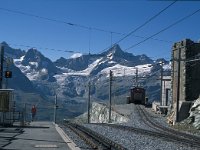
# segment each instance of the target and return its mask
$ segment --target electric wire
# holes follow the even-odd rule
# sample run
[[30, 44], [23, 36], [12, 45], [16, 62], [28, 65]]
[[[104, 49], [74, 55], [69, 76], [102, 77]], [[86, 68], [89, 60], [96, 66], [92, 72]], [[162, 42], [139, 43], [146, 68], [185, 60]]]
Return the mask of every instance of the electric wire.
[[[59, 23], [66, 24], [70, 26], [75, 26], [89, 30], [94, 30], [108, 33], [112, 34], [115, 33], [113, 34], [117, 34], [126, 35], [123, 33], [115, 32], [102, 29], [97, 28], [95, 27], [91, 27], [78, 24], [67, 22], [59, 20], [49, 18], [45, 17], [43, 17], [36, 15], [32, 14], [19, 11], [9, 9], [3, 8], [0, 7], [0, 10], [9, 12], [14, 13], [15, 13], [31, 17], [35, 17], [36, 18], [45, 20]], [[168, 43], [173, 43], [173, 41], [169, 41], [165, 40], [152, 38], [152, 40], [155, 40]], [[147, 38], [142, 36], [137, 35], [131, 35], [138, 38]]]
[[[135, 44], [130, 47], [126, 49], [125, 50], [125, 51], [130, 49], [148, 40], [153, 38], [155, 36], [161, 33], [162, 32], [163, 32], [179, 23], [192, 16], [198, 12], [200, 11], [200, 9], [197, 10], [191, 14], [188, 15], [179, 20], [165, 28], [158, 32], [154, 34], [149, 37], [146, 38], [144, 37], [138, 36], [136, 37], [145, 38], [143, 41], [138, 42], [140, 43]], [[40, 46], [40, 49], [50, 50], [57, 51], [61, 51], [71, 53], [82, 53], [78, 51], [67, 50], [63, 50], [51, 48], [41, 48]], [[21, 44], [17, 46], [20, 46], [29, 48], [33, 48], [33, 46], [21, 45]], [[173, 42], [171, 41], [164, 41], [167, 42]], [[12, 45], [18, 45], [16, 44], [9, 44]], [[158, 39], [153, 39], [156, 40], [160, 40]], [[173, 5], [175, 3], [174, 1]], [[2, 9], [1, 7], [0, 9]], [[91, 31], [91, 28], [90, 29]]]
[[194, 15], [200, 11], [200, 9], [197, 10], [190, 14], [184, 17], [173, 23], [165, 28], [154, 34], [139, 42], [125, 49], [125, 51], [126, 51], [143, 43], [157, 35], [167, 30], [181, 22]]
[[[176, 3], [177, 1], [178, 0], [174, 1], [171, 3], [166, 7], [159, 12], [155, 15], [151, 17], [151, 18], [146, 21], [141, 25], [132, 31], [130, 32], [122, 38], [113, 44], [114, 45], [118, 44], [119, 43], [134, 33], [146, 25], [157, 17], [165, 11], [170, 7]], [[103, 52], [111, 47], [107, 47], [109, 48], [105, 48], [104, 50], [101, 51]]]
[[32, 14], [20, 11], [13, 10], [5, 8], [0, 7], [0, 10], [8, 12], [22, 15], [26, 16], [33, 17], [40, 19], [49, 21], [63, 24], [67, 25], [81, 28], [89, 30], [95, 30], [101, 32], [110, 33], [119, 34], [121, 35], [122, 33], [111, 31], [98, 28], [94, 27], [91, 27], [79, 24], [68, 22], [60, 20], [50, 18], [36, 15], [34, 14]]
[[[62, 52], [71, 53], [82, 53], [79, 51], [68, 50], [60, 49], [56, 49], [52, 48], [42, 47], [38, 46], [40, 47], [32, 46], [28, 45], [18, 44], [7, 43], [8, 45], [8, 46], [12, 46], [10, 45], [22, 47], [29, 48], [29, 49], [34, 48], [38, 50], [42, 50], [40, 49], [46, 50], [57, 51], [61, 52], [62, 50]], [[5, 45], [1, 43], [0, 42], [1, 45], [6, 46], [7, 46], [7, 45]]]
[[[9, 43], [11, 42], [5, 44], [8, 44], [8, 46], [16, 46], [21, 48], [22, 47], [27, 48], [29, 49], [34, 48], [38, 50], [48, 50], [62, 52], [71, 53], [75, 53], [88, 54], [88, 53], [84, 53], [80, 51], [69, 50], [59, 49], [52, 48], [46, 47], [37, 46], [33, 46], [21, 44]], [[161, 41], [169, 43], [175, 43], [172, 41], [166, 41], [159, 39], [155, 39], [153, 40]], [[90, 54], [91, 52], [91, 41], [89, 41], [89, 52]], [[145, 38], [147, 37], [138, 36], [137, 37], [141, 38]], [[0, 43], [2, 45], [7, 46], [2, 43]], [[89, 38], [91, 38], [90, 36]]]
[[[170, 40], [166, 40], [155, 38], [151, 38], [151, 40], [153, 40], [167, 43], [173, 43], [175, 42]], [[144, 39], [148, 37], [143, 36], [135, 35], [131, 35], [137, 38], [141, 38]]]
[[[14, 13], [15, 13], [31, 17], [33, 17], [41, 19], [50, 21], [54, 22], [67, 24], [67, 25], [80, 27], [86, 29], [88, 29], [90, 33], [92, 31], [90, 30], [95, 30], [109, 33], [114, 34], [112, 33], [119, 34], [123, 34], [121, 33], [115, 32], [101, 29], [93, 27], [83, 26], [85, 25], [76, 24], [64, 21], [54, 19], [40, 16], [28, 13], [27, 13], [20, 11], [13, 10], [0, 7], [0, 10], [9, 12]], [[169, 5], [165, 8], [159, 12], [159, 13], [152, 17], [142, 25], [140, 26], [135, 30], [130, 33], [120, 40], [121, 41], [130, 35], [134, 32], [142, 27], [155, 18], [167, 9], [177, 1], [175, 1]], [[50, 48], [40, 48], [43, 49], [49, 50], [62, 51], [72, 53], [73, 53], [75, 52], [74, 51], [63, 50], [59, 50]], [[170, 43], [174, 42], [173, 41], [169, 41], [158, 39], [152, 39], [154, 40]], [[132, 35], [138, 38], [147, 38], [145, 37], [136, 35]], [[27, 46], [22, 45], [23, 47], [27, 47], [29, 48], [33, 46]], [[90, 44], [89, 42], [89, 46], [90, 48]], [[75, 53], [79, 53], [80, 52], [76, 52]]]

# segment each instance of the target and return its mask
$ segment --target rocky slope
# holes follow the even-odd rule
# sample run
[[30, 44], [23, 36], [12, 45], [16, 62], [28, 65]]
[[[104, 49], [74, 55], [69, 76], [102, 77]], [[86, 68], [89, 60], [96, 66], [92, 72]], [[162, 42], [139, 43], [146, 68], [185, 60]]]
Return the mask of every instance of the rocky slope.
[[192, 107], [191, 107], [189, 119], [190, 117], [191, 121], [191, 122], [195, 128], [200, 129], [200, 96], [194, 103]]
[[[109, 85], [109, 73], [111, 69], [113, 71], [112, 92], [112, 96], [115, 102], [116, 103], [120, 103], [125, 100], [129, 93], [130, 88], [136, 85], [135, 81], [136, 73], [136, 69], [138, 69], [139, 85], [145, 87], [147, 90], [147, 95], [150, 101], [155, 100], [159, 100], [159, 95], [160, 81], [157, 80], [160, 74], [160, 65], [157, 64], [161, 59], [155, 61], [144, 55], [135, 55], [122, 51], [119, 45], [115, 45], [110, 49], [100, 54], [76, 55], [78, 56], [67, 59], [62, 57], [54, 62], [53, 62], [36, 49], [32, 48], [26, 51], [11, 48], [9, 45], [3, 42], [5, 49], [5, 56], [10, 57], [14, 59], [14, 65], [10, 65], [9, 69], [13, 70], [13, 78], [9, 80], [8, 86], [11, 88], [17, 89], [25, 93], [29, 91], [32, 93], [37, 93], [43, 97], [43, 101], [54, 101], [55, 92], [62, 103], [69, 103], [79, 104], [87, 102], [88, 92], [88, 83], [90, 80], [91, 86], [91, 97], [93, 101], [107, 101], [109, 95], [108, 91]], [[171, 69], [168, 61], [162, 60], [165, 62], [164, 69], [165, 71]], [[17, 82], [16, 78], [20, 79]]]

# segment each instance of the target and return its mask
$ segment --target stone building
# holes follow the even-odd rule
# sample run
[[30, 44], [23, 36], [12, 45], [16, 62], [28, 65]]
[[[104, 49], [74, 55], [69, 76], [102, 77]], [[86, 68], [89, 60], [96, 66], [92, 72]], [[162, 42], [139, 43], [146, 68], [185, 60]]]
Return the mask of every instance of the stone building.
[[183, 41], [175, 43], [172, 48], [172, 76], [171, 74], [172, 80], [172, 96], [173, 104], [172, 109], [175, 113], [175, 118], [174, 116], [175, 121], [181, 121], [189, 116], [189, 110], [191, 106], [191, 103], [199, 97], [200, 91], [200, 61], [198, 60], [200, 55], [200, 43], [196, 43], [188, 39], [183, 40]]
[[171, 101], [171, 93], [170, 95], [171, 91], [171, 76], [163, 76], [162, 83], [162, 93], [161, 106], [169, 106], [169, 104]]

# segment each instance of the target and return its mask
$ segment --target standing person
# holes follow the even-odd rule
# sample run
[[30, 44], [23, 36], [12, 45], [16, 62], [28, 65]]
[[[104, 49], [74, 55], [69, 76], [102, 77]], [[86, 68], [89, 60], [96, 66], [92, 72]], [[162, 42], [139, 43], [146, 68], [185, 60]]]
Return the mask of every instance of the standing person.
[[32, 122], [34, 120], [36, 113], [36, 109], [35, 105], [33, 105], [31, 110], [32, 116]]

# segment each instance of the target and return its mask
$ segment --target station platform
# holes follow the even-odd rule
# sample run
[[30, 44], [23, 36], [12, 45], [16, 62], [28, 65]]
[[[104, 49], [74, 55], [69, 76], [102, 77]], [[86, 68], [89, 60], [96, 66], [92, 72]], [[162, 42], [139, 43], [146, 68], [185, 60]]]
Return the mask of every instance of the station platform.
[[72, 149], [75, 150], [79, 150], [79, 149], [67, 136], [63, 131], [58, 125], [51, 122], [31, 122], [31, 123], [23, 127], [21, 127], [17, 124], [12, 127], [0, 127], [0, 149], [13, 150], [68, 150]]

